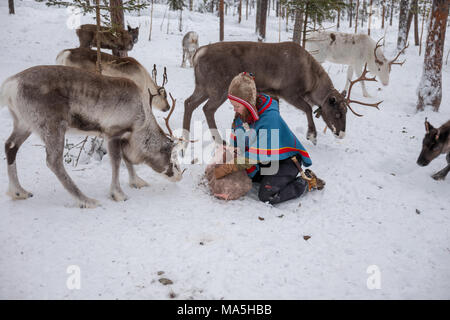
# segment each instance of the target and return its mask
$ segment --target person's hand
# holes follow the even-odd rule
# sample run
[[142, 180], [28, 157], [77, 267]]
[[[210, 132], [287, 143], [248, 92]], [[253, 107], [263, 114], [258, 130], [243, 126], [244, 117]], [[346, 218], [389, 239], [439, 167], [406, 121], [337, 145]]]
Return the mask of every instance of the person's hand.
[[214, 174], [216, 179], [220, 179], [234, 172], [239, 171], [239, 169], [235, 164], [231, 163], [226, 163], [224, 164], [217, 164], [214, 169]]

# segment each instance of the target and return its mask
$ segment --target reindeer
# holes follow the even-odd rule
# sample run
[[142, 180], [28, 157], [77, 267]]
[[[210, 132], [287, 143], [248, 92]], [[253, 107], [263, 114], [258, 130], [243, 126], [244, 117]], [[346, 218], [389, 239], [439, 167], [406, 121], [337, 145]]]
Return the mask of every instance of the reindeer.
[[[124, 51], [131, 51], [135, 42], [132, 35], [128, 31], [124, 30], [120, 30], [114, 31], [109, 28], [105, 27], [100, 27], [100, 43], [101, 48], [114, 50], [113, 49]], [[79, 27], [76, 31], [77, 36], [78, 36], [81, 48], [88, 48], [97, 47], [97, 29], [96, 25], [92, 24], [84, 24]]]
[[186, 33], [182, 41], [183, 54], [181, 67], [186, 67], [186, 59], [189, 60], [190, 65], [192, 68], [193, 64], [193, 63], [192, 59], [195, 53], [199, 46], [198, 43], [198, 35], [195, 31], [191, 31], [187, 33]]
[[[363, 67], [366, 63], [369, 71], [380, 79], [382, 84], [386, 87], [389, 83], [389, 77], [392, 65], [402, 65], [406, 61], [401, 62], [397, 62], [399, 56], [404, 52], [408, 45], [401, 50], [394, 59], [388, 60], [382, 52], [380, 42], [383, 38], [375, 42], [370, 36], [363, 34], [354, 34], [320, 31], [311, 33], [306, 42], [306, 48], [320, 64], [326, 61], [341, 64], [348, 65], [346, 86], [344, 90], [348, 89], [351, 80], [354, 72], [357, 77], [362, 74]], [[364, 81], [360, 81], [364, 97], [370, 97], [366, 89]]]
[[[305, 112], [308, 120], [307, 138], [315, 144], [317, 135], [313, 118], [312, 105], [318, 105], [317, 116], [321, 116], [327, 125], [337, 137], [341, 138], [345, 136], [347, 107], [351, 109], [349, 102], [362, 103], [345, 97], [345, 93], [340, 93], [334, 88], [331, 80], [321, 65], [305, 50], [294, 42], [270, 43], [242, 42], [221, 42], [200, 47], [193, 58], [195, 75], [195, 89], [193, 93], [185, 102], [185, 108], [183, 124], [185, 141], [189, 135], [190, 124], [193, 112], [201, 103], [208, 100], [203, 108], [207, 122], [215, 141], [219, 143], [223, 140], [218, 132], [214, 117], [215, 112], [227, 98], [228, 87], [233, 77], [243, 71], [252, 72], [255, 76], [257, 90], [277, 97], [281, 97], [289, 103]], [[356, 81], [368, 80], [365, 76]], [[378, 107], [379, 103], [366, 105]]]
[[131, 28], [131, 26], [129, 25], [127, 25], [127, 29], [128, 33], [132, 36], [133, 44], [136, 44], [138, 42], [139, 30], [140, 26], [139, 26], [135, 28]]
[[46, 147], [47, 165], [57, 177], [68, 192], [74, 197], [81, 208], [96, 207], [99, 202], [84, 195], [68, 175], [63, 164], [63, 156], [65, 133], [73, 130], [103, 135], [108, 141], [108, 151], [111, 159], [112, 175], [110, 194], [113, 200], [120, 201], [127, 199], [119, 184], [119, 170], [121, 158], [126, 162], [130, 178], [130, 185], [134, 187], [146, 186], [146, 182], [136, 175], [132, 164], [145, 163], [158, 173], [173, 181], [179, 181], [182, 176], [177, 157], [177, 151], [179, 144], [174, 138], [168, 137], [158, 125], [148, 101], [144, 101], [137, 85], [129, 79], [103, 76], [72, 67], [60, 66], [37, 66], [25, 70], [7, 79], [0, 87], [0, 105], [7, 105], [14, 121], [13, 130], [5, 145], [9, 183], [8, 195], [14, 199], [26, 199], [33, 195], [21, 186], [18, 179], [15, 160], [17, 152], [22, 144], [33, 132], [40, 136]]
[[444, 180], [446, 176], [450, 170], [450, 120], [438, 128], [434, 128], [425, 118], [425, 127], [426, 133], [423, 142], [422, 150], [416, 163], [420, 166], [426, 166], [433, 160], [441, 154], [447, 153], [446, 158], [447, 162], [447, 166], [433, 175], [432, 178], [436, 180]]
[[[164, 86], [167, 81], [167, 76], [165, 71], [164, 74], [162, 86], [156, 85], [156, 66], [154, 66], [153, 79], [142, 65], [136, 59], [129, 57], [120, 58], [103, 52], [101, 53], [102, 67], [102, 74], [107, 76], [122, 77], [132, 80], [137, 84], [145, 98], [145, 100], [149, 100], [149, 94], [152, 94], [152, 106], [162, 111], [168, 111], [170, 106], [167, 100], [167, 94]], [[60, 65], [76, 67], [90, 71], [95, 72], [96, 68], [97, 51], [86, 48], [77, 48], [73, 49], [67, 49], [60, 52], [56, 59], [56, 63]]]

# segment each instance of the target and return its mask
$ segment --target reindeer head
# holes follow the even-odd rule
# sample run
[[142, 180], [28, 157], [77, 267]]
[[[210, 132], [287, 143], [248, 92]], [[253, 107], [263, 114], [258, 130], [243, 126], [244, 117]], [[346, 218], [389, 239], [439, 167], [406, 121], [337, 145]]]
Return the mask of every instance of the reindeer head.
[[112, 32], [110, 36], [106, 35], [103, 37], [102, 41], [106, 43], [111, 48], [116, 48], [117, 50], [128, 51], [132, 50], [133, 46], [134, 45], [132, 36], [127, 32], [119, 31], [117, 32]]
[[[144, 108], [145, 118], [142, 124], [133, 130], [130, 135], [122, 140], [122, 152], [124, 157], [131, 162], [135, 164], [141, 163], [145, 163], [157, 172], [162, 174], [168, 179], [172, 181], [179, 181], [182, 177], [182, 173], [178, 159], [178, 153], [182, 146], [182, 140], [174, 137], [169, 125], [169, 119], [175, 107], [175, 101], [171, 96], [173, 103], [172, 109], [165, 121], [170, 134], [167, 134], [160, 128], [153, 114], [151, 109]], [[149, 104], [152, 105], [152, 96], [150, 93]]]
[[335, 136], [342, 139], [345, 135], [346, 123], [347, 103], [344, 95], [340, 93], [335, 89], [332, 89], [328, 95], [323, 102], [321, 106], [316, 112], [316, 117], [322, 116], [323, 119], [327, 125], [333, 132]]
[[402, 65], [406, 61], [400, 62], [397, 61], [398, 57], [404, 52], [406, 48], [410, 45], [408, 43], [402, 50], [398, 52], [397, 56], [393, 60], [388, 60], [384, 55], [381, 49], [380, 49], [382, 45], [380, 43], [383, 37], [378, 40], [374, 49], [374, 60], [369, 59], [370, 63], [369, 64], [369, 68], [371, 73], [378, 77], [383, 85], [386, 86], [389, 84], [389, 78], [392, 66], [393, 65]]
[[167, 111], [171, 108], [167, 100], [167, 94], [165, 89], [164, 87], [166, 83], [167, 85], [168, 80], [166, 71], [166, 67], [164, 67], [163, 81], [161, 86], [159, 86], [158, 87], [156, 78], [157, 74], [156, 66], [154, 63], [154, 67], [152, 71], [152, 78], [156, 86], [156, 93], [152, 94], [150, 90], [148, 90], [150, 97], [150, 106], [153, 106], [162, 111]]
[[140, 27], [139, 26], [135, 28], [131, 28], [131, 26], [129, 25], [127, 25], [127, 29], [129, 34], [132, 36], [133, 42], [135, 45], [138, 42], [139, 30]]
[[379, 109], [379, 105], [383, 102], [369, 103], [363, 102], [351, 99], [351, 91], [355, 83], [362, 81], [378, 81], [374, 78], [367, 78], [367, 64], [366, 62], [363, 72], [359, 78], [350, 82], [348, 94], [345, 90], [340, 94], [335, 88], [328, 88], [326, 89], [328, 93], [320, 106], [314, 113], [316, 113], [316, 117], [322, 116], [327, 125], [337, 137], [344, 138], [345, 134], [346, 113], [347, 109], [357, 116], [361, 117], [362, 115], [355, 112], [350, 104], [355, 103], [376, 108]]
[[166, 136], [159, 127], [156, 122], [146, 120], [142, 126], [133, 131], [129, 137], [122, 139], [122, 152], [124, 157], [131, 162], [135, 164], [144, 163], [171, 181], [179, 181], [182, 177], [182, 173], [178, 159], [178, 151], [181, 146], [180, 142], [174, 141]]
[[444, 139], [441, 135], [439, 129], [435, 128], [425, 119], [425, 127], [426, 133], [423, 139], [422, 150], [416, 163], [420, 166], [427, 166], [430, 162], [441, 154], [445, 144]]

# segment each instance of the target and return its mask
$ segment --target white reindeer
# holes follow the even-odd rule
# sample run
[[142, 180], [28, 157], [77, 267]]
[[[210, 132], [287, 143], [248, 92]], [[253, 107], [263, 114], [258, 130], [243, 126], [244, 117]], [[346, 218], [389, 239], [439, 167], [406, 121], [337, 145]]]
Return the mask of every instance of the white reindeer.
[[[392, 65], [402, 65], [405, 61], [401, 62], [397, 62], [398, 57], [403, 53], [407, 46], [400, 51], [394, 59], [389, 60], [384, 56], [380, 43], [381, 39], [377, 42], [367, 35], [363, 34], [352, 34], [336, 32], [319, 31], [311, 33], [306, 42], [306, 48], [317, 61], [321, 63], [327, 61], [339, 64], [348, 65], [347, 78], [345, 89], [347, 91], [354, 72], [358, 78], [362, 73], [366, 63], [368, 71], [379, 78], [382, 84], [386, 87], [389, 83], [389, 77]], [[362, 90], [365, 97], [371, 97], [366, 89], [364, 81], [361, 81]]]
[[131, 164], [144, 163], [174, 182], [180, 180], [182, 175], [177, 157], [178, 144], [164, 133], [157, 123], [148, 101], [144, 101], [139, 88], [133, 81], [124, 78], [103, 76], [76, 68], [63, 66], [37, 66], [25, 70], [7, 79], [0, 87], [0, 106], [8, 106], [14, 121], [13, 131], [5, 144], [5, 149], [9, 182], [8, 195], [14, 199], [26, 199], [33, 195], [21, 186], [17, 177], [16, 160], [17, 151], [32, 132], [40, 136], [46, 147], [47, 165], [57, 177], [69, 193], [76, 199], [79, 206], [83, 208], [97, 206], [99, 202], [84, 195], [67, 173], [63, 164], [63, 157], [65, 133], [71, 130], [99, 134], [107, 138], [112, 168], [112, 178], [110, 195], [116, 202], [128, 199], [119, 185], [119, 168], [122, 157], [129, 171], [131, 185], [137, 187], [143, 186], [147, 183], [137, 176]]
[[186, 60], [189, 60], [191, 68], [192, 66], [193, 68], [193, 60], [192, 60], [195, 53], [199, 46], [198, 41], [198, 35], [195, 31], [191, 31], [187, 33], [186, 33], [182, 41], [183, 55], [181, 67], [186, 67]]

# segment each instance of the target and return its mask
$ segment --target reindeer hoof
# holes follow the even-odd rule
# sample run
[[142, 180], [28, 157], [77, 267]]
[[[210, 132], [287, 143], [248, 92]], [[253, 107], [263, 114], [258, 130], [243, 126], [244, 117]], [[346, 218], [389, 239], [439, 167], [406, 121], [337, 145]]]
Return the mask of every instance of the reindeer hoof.
[[441, 180], [445, 180], [446, 176], [446, 175], [440, 172], [438, 172], [433, 175], [432, 176], [433, 179], [438, 181]]
[[139, 177], [137, 177], [129, 183], [130, 187], [138, 189], [149, 186], [149, 184], [144, 180]]
[[315, 146], [317, 143], [317, 137], [315, 133], [308, 133], [307, 136], [307, 140], [310, 140]]
[[97, 200], [89, 198], [88, 198], [84, 200], [80, 200], [78, 203], [78, 206], [81, 208], [95, 208], [99, 206], [100, 204]]
[[128, 200], [128, 197], [121, 191], [116, 190], [111, 192], [111, 198], [115, 201], [124, 201]]
[[14, 189], [16, 190], [10, 189], [8, 190], [7, 195], [11, 197], [14, 200], [22, 200], [27, 199], [34, 196], [33, 195], [33, 194], [21, 188], [19, 189]]

